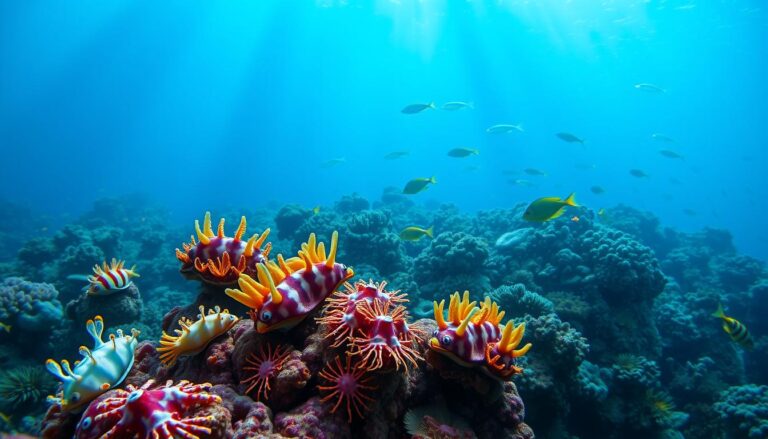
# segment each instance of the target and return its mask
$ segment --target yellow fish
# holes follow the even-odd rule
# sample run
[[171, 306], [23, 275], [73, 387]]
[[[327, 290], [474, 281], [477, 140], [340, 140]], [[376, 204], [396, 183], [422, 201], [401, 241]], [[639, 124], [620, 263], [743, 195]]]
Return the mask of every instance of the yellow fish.
[[435, 176], [428, 178], [416, 178], [409, 181], [404, 188], [403, 191], [404, 194], [415, 194], [420, 192], [426, 189], [431, 184], [436, 184], [437, 182]]
[[320, 206], [316, 206], [312, 209], [313, 215], [317, 215], [320, 211]]
[[9, 333], [11, 332], [12, 326], [4, 323], [0, 322], [0, 329], [4, 330]]
[[734, 318], [727, 316], [724, 312], [722, 304], [718, 304], [718, 308], [712, 315], [712, 316], [723, 320], [723, 330], [730, 336], [731, 340], [737, 343], [743, 347], [749, 350], [753, 349], [754, 343], [751, 335], [745, 326], [740, 322]]
[[563, 214], [566, 206], [578, 207], [575, 200], [575, 193], [572, 193], [564, 200], [559, 197], [546, 197], [540, 198], [532, 202], [526, 209], [523, 215], [523, 219], [527, 221], [544, 222], [558, 217]]
[[400, 238], [407, 241], [417, 241], [424, 236], [428, 236], [429, 238], [433, 238], [433, 226], [429, 227], [428, 229], [424, 229], [416, 226], [407, 227], [400, 232]]

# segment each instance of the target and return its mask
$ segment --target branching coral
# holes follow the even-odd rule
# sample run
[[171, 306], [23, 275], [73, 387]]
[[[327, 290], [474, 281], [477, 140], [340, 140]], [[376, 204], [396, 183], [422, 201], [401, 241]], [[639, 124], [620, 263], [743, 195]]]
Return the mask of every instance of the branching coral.
[[554, 307], [552, 301], [534, 292], [527, 290], [523, 284], [516, 284], [511, 286], [502, 286], [490, 292], [489, 296], [498, 303], [500, 308], [507, 310], [508, 315], [514, 317], [521, 317], [525, 315], [530, 315], [534, 317], [538, 317], [544, 314], [549, 314], [554, 312]]
[[714, 404], [713, 408], [721, 417], [730, 434], [734, 437], [764, 438], [768, 436], [768, 386], [748, 384], [740, 386], [734, 386], [722, 392], [720, 401]]
[[[62, 316], [62, 308], [60, 303], [57, 299], [59, 293], [51, 284], [28, 282], [21, 278], [11, 277], [4, 280], [0, 285], [0, 322], [22, 331], [37, 332], [46, 331], [58, 324]], [[23, 342], [24, 339], [20, 337], [18, 341]]]

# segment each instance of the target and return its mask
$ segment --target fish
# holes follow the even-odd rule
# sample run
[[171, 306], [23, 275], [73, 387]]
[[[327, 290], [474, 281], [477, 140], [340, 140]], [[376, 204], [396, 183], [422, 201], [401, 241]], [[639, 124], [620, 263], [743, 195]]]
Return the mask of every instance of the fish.
[[474, 105], [472, 102], [452, 101], [446, 103], [442, 105], [442, 110], [453, 111], [464, 109], [474, 109]]
[[421, 103], [413, 104], [408, 105], [401, 109], [401, 113], [406, 114], [416, 114], [428, 109], [436, 109], [434, 102], [426, 104]]
[[655, 133], [651, 135], [652, 139], [658, 141], [670, 143], [675, 143], [674, 139], [664, 134], [659, 133]]
[[466, 167], [463, 169], [467, 172], [476, 172], [480, 170], [481, 169], [480, 166], [476, 165], [470, 165]]
[[427, 189], [430, 184], [436, 184], [437, 182], [435, 176], [428, 178], [416, 178], [409, 181], [405, 186], [403, 190], [403, 194], [416, 194]]
[[524, 132], [522, 124], [498, 124], [490, 127], [486, 129], [486, 132], [489, 133], [495, 134], [508, 133], [513, 131]]
[[674, 151], [666, 149], [659, 150], [659, 152], [662, 156], [669, 158], [676, 159], [683, 159], [684, 157], [680, 154]]
[[512, 179], [507, 181], [509, 182], [507, 183], [514, 185], [524, 187], [531, 187], [536, 186], [531, 181], [522, 179]]
[[575, 200], [575, 193], [572, 193], [564, 200], [559, 197], [546, 197], [540, 198], [532, 202], [526, 209], [523, 215], [523, 219], [527, 221], [543, 222], [551, 220], [556, 218], [563, 214], [566, 206], [579, 207]]
[[639, 178], [646, 178], [650, 176], [642, 170], [638, 169], [632, 169], [628, 172], [633, 176]]
[[666, 90], [656, 85], [648, 83], [639, 83], [634, 85], [634, 88], [645, 92], [652, 93], [666, 93]]
[[318, 206], [316, 206], [312, 209], [313, 215], [316, 215], [320, 213], [321, 208], [318, 204]]
[[579, 222], [580, 220], [581, 219], [577, 216], [573, 216], [571, 219], [572, 222]]
[[566, 142], [571, 143], [579, 143], [583, 145], [585, 142], [585, 140], [578, 137], [570, 133], [565, 132], [561, 132], [556, 134], [557, 137]]
[[10, 333], [12, 328], [12, 325], [0, 322], [0, 328], [8, 333]]
[[592, 186], [590, 189], [591, 192], [598, 195], [602, 194], [606, 191], [600, 186]]
[[450, 150], [447, 154], [448, 156], [456, 158], [462, 158], [467, 157], [473, 155], [479, 155], [479, 150], [476, 149], [460, 147], [461, 148], [455, 148]]
[[411, 153], [408, 151], [403, 150], [401, 151], [395, 151], [391, 152], [384, 156], [384, 159], [391, 160], [402, 158], [409, 155]]
[[335, 158], [327, 160], [321, 163], [321, 167], [324, 168], [330, 168], [341, 164], [346, 162], [346, 159], [343, 157], [338, 157], [340, 158]]
[[410, 226], [405, 228], [401, 231], [399, 236], [402, 240], [409, 241], [417, 241], [424, 236], [431, 238], [433, 238], [433, 226], [428, 227], [430, 228], [425, 229], [415, 226]]
[[755, 346], [751, 335], [745, 325], [736, 319], [725, 314], [722, 304], [718, 304], [718, 308], [712, 315], [712, 316], [723, 320], [723, 330], [730, 336], [731, 340], [745, 348], [750, 350]]
[[527, 175], [536, 176], [547, 176], [548, 174], [544, 171], [534, 168], [527, 168], [523, 170]]
[[575, 168], [581, 170], [590, 170], [595, 169], [598, 167], [594, 164], [582, 163], [576, 163], [578, 164], [574, 165]]
[[600, 208], [597, 213], [598, 216], [600, 217], [604, 217], [606, 213], [606, 212], [605, 208]]

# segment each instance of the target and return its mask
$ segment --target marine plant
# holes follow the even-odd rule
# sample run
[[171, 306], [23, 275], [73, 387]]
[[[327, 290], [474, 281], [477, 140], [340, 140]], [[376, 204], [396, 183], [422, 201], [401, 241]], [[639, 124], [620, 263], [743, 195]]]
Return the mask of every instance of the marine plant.
[[0, 373], [0, 401], [9, 404], [14, 408], [30, 404], [34, 404], [44, 400], [47, 395], [55, 389], [55, 383], [43, 368], [31, 366], [20, 366]]

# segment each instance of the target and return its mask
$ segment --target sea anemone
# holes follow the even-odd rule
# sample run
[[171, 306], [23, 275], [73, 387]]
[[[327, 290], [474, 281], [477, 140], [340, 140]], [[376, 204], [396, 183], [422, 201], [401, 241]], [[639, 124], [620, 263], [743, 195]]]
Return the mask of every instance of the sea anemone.
[[614, 365], [614, 367], [624, 371], [630, 372], [635, 370], [641, 367], [643, 359], [637, 355], [627, 354], [619, 354], [616, 358]]
[[0, 400], [11, 405], [14, 408], [24, 405], [38, 403], [55, 390], [55, 383], [42, 367], [22, 366], [2, 373], [0, 376]]
[[377, 388], [373, 385], [369, 385], [373, 378], [365, 376], [366, 370], [358, 365], [352, 366], [351, 361], [351, 356], [347, 356], [345, 367], [337, 356], [335, 364], [329, 363], [318, 375], [329, 382], [329, 386], [318, 386], [319, 391], [329, 393], [320, 400], [324, 403], [334, 398], [338, 400], [330, 412], [335, 413], [342, 403], [346, 402], [346, 409], [348, 417], [348, 422], [352, 423], [352, 408], [360, 418], [364, 417], [364, 412], [369, 409], [368, 404], [374, 400], [369, 394]]
[[676, 406], [670, 394], [665, 391], [650, 389], [646, 391], [646, 403], [650, 411], [650, 417], [656, 424], [664, 426], [669, 424], [672, 420], [675, 412]]
[[267, 399], [271, 379], [278, 374], [291, 350], [284, 346], [279, 346], [273, 351], [272, 346], [268, 344], [266, 351], [262, 343], [258, 354], [251, 354], [246, 361], [247, 365], [243, 367], [243, 371], [253, 372], [251, 376], [241, 381], [242, 385], [249, 385], [245, 392], [247, 394], [257, 387], [256, 396], [257, 400]]

